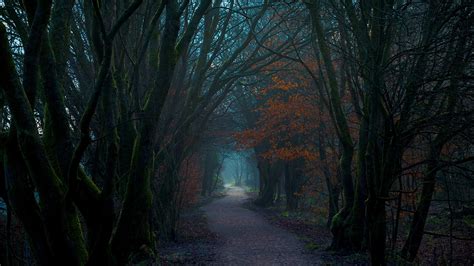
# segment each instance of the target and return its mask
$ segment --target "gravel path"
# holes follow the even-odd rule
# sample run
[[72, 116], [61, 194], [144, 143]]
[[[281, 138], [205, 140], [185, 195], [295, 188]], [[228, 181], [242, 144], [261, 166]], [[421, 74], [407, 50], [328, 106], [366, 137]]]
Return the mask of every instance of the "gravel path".
[[248, 198], [243, 189], [239, 188], [231, 188], [227, 196], [211, 203], [202, 208], [206, 213], [211, 231], [215, 232], [224, 241], [217, 251], [216, 265], [315, 265], [320, 264], [315, 259], [305, 253], [304, 245], [293, 234], [269, 224], [261, 215], [243, 207], [242, 205]]

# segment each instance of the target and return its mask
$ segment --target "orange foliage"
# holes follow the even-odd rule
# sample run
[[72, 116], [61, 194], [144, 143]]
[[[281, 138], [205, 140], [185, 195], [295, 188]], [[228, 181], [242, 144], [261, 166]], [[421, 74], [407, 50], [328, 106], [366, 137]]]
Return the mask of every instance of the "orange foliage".
[[262, 87], [258, 88], [257, 97], [259, 104], [254, 110], [257, 114], [258, 118], [254, 127], [234, 134], [240, 148], [252, 148], [264, 144], [268, 148], [259, 155], [267, 159], [277, 161], [277, 160], [290, 161], [298, 159], [305, 159], [307, 173], [317, 171], [321, 168], [318, 167], [319, 153], [317, 145], [320, 134], [324, 138], [335, 136], [327, 125], [322, 133], [320, 128], [321, 122], [330, 126], [330, 118], [323, 110], [310, 78], [302, 67], [292, 66], [292, 71], [274, 71], [286, 64], [280, 61], [271, 65], [266, 69], [270, 76]]
[[[328, 173], [329, 182], [334, 185], [338, 184], [337, 173], [337, 164], [338, 160], [337, 137], [329, 112], [323, 104], [324, 100], [320, 98], [320, 94], [309, 74], [301, 65], [290, 65], [283, 60], [269, 65], [264, 71], [268, 76], [261, 87], [255, 89], [256, 93], [257, 107], [253, 110], [257, 118], [255, 123], [251, 128], [234, 134], [238, 147], [243, 149], [258, 148], [259, 156], [271, 161], [285, 161], [304, 160], [302, 172], [307, 179], [300, 189], [294, 194], [300, 198], [310, 198], [319, 202], [312, 211], [324, 216], [328, 211], [323, 206], [327, 206], [325, 169]], [[351, 127], [355, 127], [352, 133], [356, 136], [359, 121], [355, 114], [351, 113]], [[311, 58], [306, 64], [313, 72], [317, 74], [317, 61]], [[325, 160], [320, 159], [319, 143], [321, 142], [325, 153]], [[346, 96], [342, 101], [350, 108], [351, 98]], [[283, 69], [292, 69], [291, 71]]]

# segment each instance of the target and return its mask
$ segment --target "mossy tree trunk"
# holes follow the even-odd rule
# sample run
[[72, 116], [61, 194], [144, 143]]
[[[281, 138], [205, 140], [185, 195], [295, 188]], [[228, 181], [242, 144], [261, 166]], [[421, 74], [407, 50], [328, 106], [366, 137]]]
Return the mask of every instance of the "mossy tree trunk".
[[[125, 262], [129, 259], [123, 254], [132, 254], [149, 256], [153, 251], [154, 241], [150, 223], [152, 202], [151, 180], [154, 176], [156, 170], [155, 153], [156, 147], [161, 146], [158, 137], [159, 130], [157, 122], [160, 118], [171, 84], [179, 57], [187, 47], [197, 29], [200, 20], [210, 5], [211, 0], [202, 0], [183, 35], [178, 42], [178, 34], [180, 30], [180, 19], [185, 9], [180, 9], [176, 0], [166, 1], [166, 16], [164, 29], [160, 47], [159, 56], [158, 71], [154, 89], [146, 103], [143, 113], [154, 120], [146, 119], [142, 122], [138, 123], [130, 167], [132, 167], [128, 176], [128, 183], [123, 206], [113, 241], [113, 251], [119, 262]], [[168, 176], [164, 178], [172, 180], [176, 176]]]
[[350, 133], [346, 116], [343, 109], [340, 93], [340, 88], [338, 84], [331, 54], [324, 30], [321, 20], [321, 3], [318, 1], [309, 1], [306, 5], [310, 13], [313, 38], [313, 44], [321, 54], [322, 59], [326, 74], [327, 84], [329, 89], [328, 96], [329, 99], [327, 108], [331, 111], [331, 120], [336, 130], [341, 147], [341, 156], [338, 164], [341, 181], [343, 189], [343, 205], [339, 212], [335, 215], [331, 224], [331, 231], [334, 237], [331, 246], [332, 249], [352, 249], [350, 238], [350, 234], [347, 234], [348, 219], [353, 208], [354, 200], [354, 187], [352, 173], [352, 166], [354, 147]]
[[326, 125], [322, 120], [319, 124], [319, 133], [317, 146], [318, 148], [318, 153], [320, 158], [321, 164], [320, 166], [322, 171], [328, 192], [329, 196], [328, 205], [328, 210], [327, 227], [330, 228], [332, 221], [333, 217], [336, 215], [339, 210], [339, 202], [340, 186], [338, 178], [331, 175], [327, 159], [325, 140], [322, 136], [322, 133], [326, 131]]
[[[6, 175], [10, 205], [17, 216], [23, 223], [32, 243], [32, 249], [40, 265], [84, 265], [90, 261], [89, 250], [93, 250], [92, 245], [87, 246], [79, 218], [79, 208], [86, 222], [89, 240], [96, 236], [92, 226], [102, 222], [100, 218], [101, 205], [97, 206], [100, 192], [79, 167], [69, 163], [76, 155], [72, 143], [69, 124], [63, 101], [62, 84], [57, 76], [65, 68], [54, 60], [54, 56], [61, 57], [60, 60], [65, 60], [68, 47], [67, 36], [61, 48], [56, 45], [53, 53], [47, 32], [52, 1], [38, 1], [37, 5], [25, 5], [31, 26], [30, 34], [26, 43], [23, 71], [23, 83], [20, 84], [10, 50], [4, 26], [0, 25], [1, 57], [5, 59], [1, 65], [0, 85], [7, 99], [13, 119], [10, 129], [10, 137], [5, 151]], [[46, 107], [44, 128], [44, 136], [40, 139], [34, 113], [38, 88], [43, 88], [42, 96]], [[92, 116], [108, 70], [106, 63], [99, 76], [95, 99], [85, 113]], [[121, 26], [139, 6], [140, 1], [135, 1], [114, 26], [107, 38], [111, 39]], [[63, 19], [59, 18], [53, 21], [52, 33], [59, 34], [64, 31], [69, 31], [69, 23], [62, 24]], [[54, 8], [67, 13], [73, 2], [58, 1]], [[35, 200], [34, 191], [38, 191], [39, 203]], [[107, 234], [97, 236], [108, 240]], [[80, 161], [81, 156], [77, 156], [76, 162]]]

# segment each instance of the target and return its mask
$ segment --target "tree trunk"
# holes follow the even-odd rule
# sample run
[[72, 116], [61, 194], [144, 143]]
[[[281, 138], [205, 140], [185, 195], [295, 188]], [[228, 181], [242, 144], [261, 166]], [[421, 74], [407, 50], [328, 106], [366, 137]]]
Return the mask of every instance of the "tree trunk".
[[286, 162], [284, 167], [285, 175], [285, 181], [286, 205], [288, 210], [293, 210], [297, 209], [298, 205], [298, 201], [295, 194], [297, 191], [297, 185], [298, 181], [295, 172], [294, 166], [292, 162]]
[[278, 182], [279, 175], [275, 175], [274, 171], [272, 171], [273, 166], [269, 161], [264, 161], [259, 164], [259, 172], [262, 179], [265, 182], [261, 183], [261, 189], [260, 194], [255, 203], [260, 206], [266, 207], [272, 205], [274, 202], [276, 190]]
[[354, 201], [354, 193], [352, 181], [351, 167], [352, 161], [353, 151], [352, 147], [344, 147], [342, 153], [340, 161], [340, 172], [342, 181], [344, 201], [343, 202], [343, 207], [339, 211], [333, 218], [331, 225], [331, 231], [333, 235], [333, 241], [330, 248], [335, 250], [344, 249], [352, 249], [351, 245], [350, 236], [346, 230], [348, 222], [347, 221], [351, 212]]
[[112, 249], [119, 264], [124, 264], [128, 262], [129, 254], [142, 254], [146, 257], [151, 250], [154, 244], [150, 226], [150, 212], [152, 204], [151, 179], [154, 173], [154, 158], [152, 136], [148, 135], [151, 131], [143, 136], [138, 134], [136, 138], [132, 158], [132, 165], [124, 201], [119, 220], [112, 244]]
[[339, 168], [343, 189], [344, 201], [343, 206], [339, 212], [335, 215], [331, 225], [331, 231], [334, 236], [333, 242], [330, 247], [333, 249], [343, 249], [350, 248], [350, 241], [349, 236], [345, 233], [346, 229], [346, 222], [354, 203], [354, 187], [352, 177], [352, 162], [354, 149], [352, 139], [345, 114], [342, 105], [341, 96], [339, 92], [340, 89], [336, 77], [336, 73], [331, 56], [330, 50], [328, 44], [321, 21], [320, 10], [321, 7], [319, 1], [312, 1], [305, 4], [310, 12], [312, 25], [313, 39], [313, 44], [318, 47], [321, 54], [326, 72], [326, 76], [328, 81], [329, 93], [329, 108], [332, 120], [342, 147], [342, 154], [339, 163]]
[[[152, 253], [154, 243], [150, 226], [152, 201], [151, 180], [155, 172], [155, 166], [154, 155], [155, 147], [159, 146], [158, 133], [158, 127], [156, 121], [145, 120], [137, 130], [134, 145], [130, 169], [125, 197], [116, 232], [112, 243], [114, 255], [118, 258], [119, 263], [124, 264], [128, 261], [128, 255], [133, 253], [148, 256]], [[166, 17], [163, 38], [161, 46], [156, 84], [152, 94], [145, 107], [145, 113], [150, 117], [155, 117], [159, 120], [170, 87], [177, 61], [176, 43], [180, 26], [180, 16], [177, 1], [168, 1], [166, 8]]]
[[426, 222], [433, 195], [435, 190], [436, 178], [438, 163], [440, 149], [432, 146], [430, 153], [429, 161], [423, 181], [423, 185], [420, 199], [411, 224], [409, 234], [402, 250], [402, 256], [409, 261], [414, 261], [418, 252], [424, 232]]
[[367, 198], [367, 171], [366, 156], [365, 156], [367, 149], [367, 138], [368, 122], [365, 116], [362, 119], [359, 137], [357, 156], [356, 174], [355, 183], [355, 196], [351, 212], [348, 219], [348, 232], [352, 248], [357, 251], [363, 249], [366, 245], [366, 225], [365, 214], [366, 206], [365, 201]]
[[386, 265], [385, 259], [386, 235], [386, 223], [385, 204], [385, 200], [376, 198], [370, 198], [367, 203], [368, 213], [368, 227], [370, 228], [369, 241], [369, 250], [371, 265]]
[[327, 180], [326, 181], [328, 187], [329, 199], [329, 209], [327, 221], [326, 225], [329, 229], [330, 227], [333, 219], [336, 214], [338, 213], [339, 209], [339, 200], [340, 188], [329, 183], [331, 182]]

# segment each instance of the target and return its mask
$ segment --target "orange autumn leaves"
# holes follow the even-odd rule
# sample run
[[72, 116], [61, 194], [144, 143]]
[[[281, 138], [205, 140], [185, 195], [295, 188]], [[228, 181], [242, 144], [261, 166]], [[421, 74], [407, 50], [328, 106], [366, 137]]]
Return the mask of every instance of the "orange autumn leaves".
[[264, 144], [267, 148], [260, 156], [270, 160], [277, 160], [290, 161], [298, 159], [303, 159], [307, 161], [314, 161], [318, 159], [318, 154], [315, 147], [320, 121], [329, 119], [323, 116], [315, 94], [311, 87], [311, 81], [298, 71], [292, 71], [290, 72], [278, 72], [272, 75], [266, 80], [265, 85], [259, 88], [257, 96], [258, 105], [254, 110], [257, 114], [258, 118], [254, 127], [235, 134], [238, 143], [241, 148], [252, 148]]

